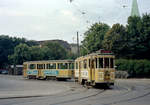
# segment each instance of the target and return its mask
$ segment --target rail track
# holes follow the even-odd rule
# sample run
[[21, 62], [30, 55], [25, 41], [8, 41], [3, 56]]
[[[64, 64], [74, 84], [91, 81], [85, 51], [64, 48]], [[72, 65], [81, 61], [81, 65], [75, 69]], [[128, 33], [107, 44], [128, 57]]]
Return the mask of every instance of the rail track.
[[[54, 103], [48, 105], [59, 105], [66, 104], [78, 101], [91, 98], [92, 97], [94, 97], [105, 92], [107, 90], [101, 90], [93, 94], [84, 96], [85, 95], [78, 97], [74, 98], [76, 99], [71, 99], [67, 100]], [[75, 94], [70, 94], [73, 95]], [[81, 93], [80, 92], [80, 94], [81, 94]]]
[[[123, 105], [127, 104], [132, 105], [141, 105], [141, 103], [144, 105], [145, 105], [143, 100], [140, 104], [133, 104], [131, 103], [138, 102], [139, 102], [144, 99], [148, 99], [150, 96], [150, 82], [148, 81], [142, 82], [137, 80], [132, 82], [128, 80], [120, 80], [119, 82], [118, 80], [114, 87], [104, 90], [106, 89], [88, 88], [84, 87], [76, 83], [70, 82], [60, 82], [59, 84], [57, 80], [56, 83], [60, 85], [55, 85], [55, 82], [56, 81], [47, 81], [44, 83], [50, 83], [52, 87], [53, 86], [66, 86], [64, 87], [69, 89], [59, 93], [48, 95], [38, 96], [20, 97], [12, 97], [4, 99], [0, 99], [0, 103], [2, 103], [2, 105], [12, 105], [13, 102], [13, 105], [78, 105], [116, 105], [114, 104], [120, 105], [124, 104]], [[41, 81], [35, 81], [41, 83], [44, 81], [39, 80]], [[31, 85], [31, 82], [34, 82], [34, 80], [29, 82]], [[148, 100], [147, 101], [148, 104], [150, 101]], [[24, 80], [27, 82], [29, 81]]]

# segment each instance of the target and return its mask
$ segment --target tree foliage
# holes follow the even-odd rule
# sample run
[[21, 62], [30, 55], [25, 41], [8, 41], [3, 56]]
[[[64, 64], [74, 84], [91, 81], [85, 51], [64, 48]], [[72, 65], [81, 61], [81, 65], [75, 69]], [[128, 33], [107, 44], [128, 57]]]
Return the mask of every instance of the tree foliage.
[[12, 59], [13, 63], [16, 64], [23, 64], [24, 61], [27, 61], [31, 59], [31, 56], [29, 46], [25, 45], [27, 44], [22, 44], [22, 43], [18, 45], [17, 45], [14, 50], [14, 54], [10, 56], [9, 55], [9, 59]]
[[[0, 35], [0, 68], [4, 68], [5, 67], [10, 63], [12, 62], [12, 57], [9, 56], [10, 54], [11, 56], [14, 52], [14, 48], [21, 43], [22, 43], [26, 44], [30, 46], [36, 45], [38, 44], [34, 41], [29, 41], [24, 38], [10, 37], [6, 35]], [[9, 57], [9, 58], [8, 60], [8, 55]]]
[[26, 44], [20, 44], [16, 46], [14, 50], [14, 54], [13, 54], [9, 56], [9, 60], [10, 60], [12, 64], [23, 64], [23, 62], [28, 61], [46, 60], [52, 60], [67, 59], [68, 57], [68, 53], [65, 48], [63, 48], [60, 44], [53, 42], [55, 43], [51, 42], [46, 42], [44, 45], [40, 46], [32, 46], [30, 47]]
[[39, 46], [31, 46], [29, 49], [30, 53], [29, 53], [31, 57], [30, 60], [33, 60], [31, 61], [36, 60], [34, 61], [38, 60], [42, 60], [44, 56], [43, 49]]
[[149, 55], [150, 51], [150, 39], [149, 41], [150, 37], [150, 14], [148, 15], [149, 14], [145, 14], [141, 17], [129, 17], [128, 19], [128, 23], [126, 29], [127, 27], [128, 41], [129, 46], [128, 51], [130, 51], [126, 54], [128, 54], [129, 58], [138, 59], [142, 59], [147, 58], [145, 59], [150, 59]]
[[82, 55], [93, 52], [95, 51], [103, 48], [107, 50], [112, 50], [115, 54], [117, 58], [121, 58], [140, 59], [150, 59], [149, 52], [150, 54], [150, 14], [145, 14], [141, 17], [133, 16], [134, 17], [130, 16], [128, 19], [127, 25], [125, 26], [124, 26], [120, 24], [114, 24], [109, 30], [109, 26], [105, 24], [100, 23], [96, 23], [89, 28], [84, 35], [85, 37], [82, 43], [81, 47], [81, 51]]
[[45, 57], [44, 59], [49, 59], [53, 60], [66, 59], [68, 55], [68, 54], [67, 50], [62, 46], [59, 44], [55, 42], [46, 42], [43, 46], [43, 50]]
[[82, 47], [80, 48], [83, 48], [84, 51], [82, 52], [86, 52], [85, 53], [87, 52], [90, 53], [94, 51], [96, 51], [103, 48], [102, 43], [102, 42], [104, 38], [105, 33], [109, 30], [109, 26], [107, 24], [101, 23], [96, 23], [92, 25], [89, 29], [89, 30], [84, 33], [84, 39], [82, 43]]
[[127, 38], [126, 30], [124, 26], [119, 24], [114, 24], [110, 30], [106, 33], [104, 37], [103, 46], [106, 50], [110, 50], [114, 52], [117, 56], [118, 57], [119, 57], [123, 56], [128, 47]]
[[117, 61], [116, 59], [116, 64], [117, 68], [115, 68], [119, 71], [122, 70], [123, 71], [127, 71], [129, 73], [130, 77], [150, 77], [150, 61], [148, 60], [132, 60], [122, 59], [118, 59]]

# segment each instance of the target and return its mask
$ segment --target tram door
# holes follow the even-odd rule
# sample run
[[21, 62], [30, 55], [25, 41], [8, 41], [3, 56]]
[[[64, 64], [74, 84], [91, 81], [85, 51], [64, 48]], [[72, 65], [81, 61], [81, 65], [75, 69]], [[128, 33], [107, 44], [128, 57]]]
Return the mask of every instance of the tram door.
[[27, 77], [27, 64], [24, 64], [23, 67], [23, 76], [26, 77]]
[[45, 70], [45, 64], [37, 64], [38, 74], [39, 79], [40, 78], [44, 75], [42, 75], [43, 73], [42, 72], [44, 68]]
[[91, 81], [94, 81], [95, 79], [95, 60], [93, 59], [91, 59], [91, 66], [90, 73]]
[[41, 69], [38, 69], [38, 77], [40, 78], [42, 76], [41, 73]]
[[77, 62], [79, 63], [79, 76], [78, 81], [81, 82], [81, 61]]

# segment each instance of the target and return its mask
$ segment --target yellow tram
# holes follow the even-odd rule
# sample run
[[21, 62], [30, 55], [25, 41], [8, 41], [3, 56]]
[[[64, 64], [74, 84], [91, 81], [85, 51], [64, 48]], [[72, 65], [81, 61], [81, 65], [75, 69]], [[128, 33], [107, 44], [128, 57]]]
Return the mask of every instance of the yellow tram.
[[90, 54], [82, 57], [77, 58], [75, 61], [75, 80], [82, 84], [89, 85], [93, 86], [101, 84], [108, 85], [114, 85], [115, 75], [114, 61], [115, 57], [111, 51], [100, 50], [95, 53]]
[[74, 61], [72, 60], [48, 60], [46, 61], [32, 61], [24, 62], [23, 67], [24, 65], [23, 74], [25, 78], [27, 78], [32, 79], [30, 78], [41, 79], [60, 79], [58, 80], [62, 79], [61, 80], [71, 79], [74, 75]]

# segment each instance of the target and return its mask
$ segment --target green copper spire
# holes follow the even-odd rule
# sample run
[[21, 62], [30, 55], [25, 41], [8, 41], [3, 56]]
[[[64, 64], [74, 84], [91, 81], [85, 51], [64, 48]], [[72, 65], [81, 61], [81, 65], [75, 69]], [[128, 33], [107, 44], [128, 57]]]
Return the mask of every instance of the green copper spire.
[[140, 13], [139, 12], [137, 0], [133, 0], [132, 7], [131, 17], [132, 16], [140, 16]]

